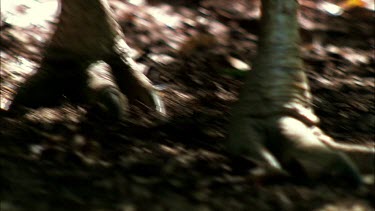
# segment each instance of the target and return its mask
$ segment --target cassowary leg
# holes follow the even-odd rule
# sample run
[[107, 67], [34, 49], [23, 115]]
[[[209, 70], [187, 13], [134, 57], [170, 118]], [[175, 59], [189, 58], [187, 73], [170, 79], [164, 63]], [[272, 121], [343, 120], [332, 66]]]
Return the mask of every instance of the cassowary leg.
[[81, 99], [80, 94], [84, 84], [87, 77], [83, 70], [81, 69], [85, 67], [80, 63], [73, 61], [69, 61], [61, 62], [47, 58], [43, 60], [38, 72], [28, 78], [26, 82], [19, 87], [8, 112], [10, 114], [22, 115], [26, 112], [25, 107], [32, 108], [47, 107], [51, 107], [59, 105], [65, 96], [76, 96], [76, 100]]

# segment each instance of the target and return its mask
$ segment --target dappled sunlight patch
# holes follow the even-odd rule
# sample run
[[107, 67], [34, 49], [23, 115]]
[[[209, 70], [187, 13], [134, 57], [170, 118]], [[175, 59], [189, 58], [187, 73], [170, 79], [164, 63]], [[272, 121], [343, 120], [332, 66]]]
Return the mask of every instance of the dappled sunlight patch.
[[168, 55], [164, 54], [149, 54], [149, 58], [158, 63], [163, 65], [167, 65], [172, 63], [176, 61], [176, 58], [174, 58]]
[[344, 47], [339, 47], [331, 45], [325, 46], [328, 53], [339, 55], [341, 56], [350, 62], [356, 65], [367, 64], [369, 64], [371, 60], [371, 57], [375, 56], [373, 54], [369, 54], [366, 52], [361, 50], [357, 50], [352, 48]]
[[0, 75], [2, 80], [0, 82], [0, 94], [1, 102], [0, 109], [8, 110], [10, 104], [15, 92], [19, 85], [25, 81], [27, 77], [34, 73], [37, 65], [33, 62], [21, 56], [12, 57], [5, 52], [1, 52], [1, 68]]
[[42, 126], [47, 127], [44, 129], [46, 129], [51, 125], [58, 123], [64, 123], [69, 122], [72, 124], [76, 124], [82, 121], [83, 116], [86, 112], [84, 109], [77, 106], [73, 106], [68, 104], [62, 105], [64, 106], [53, 108], [43, 108], [32, 110], [27, 114], [26, 115], [26, 119], [29, 121], [37, 123]]
[[367, 204], [363, 201], [353, 201], [353, 199], [340, 199], [342, 200], [332, 201], [334, 202], [329, 202], [313, 210], [316, 211], [341, 211], [345, 210], [362, 211], [369, 210], [368, 204]]
[[2, 16], [1, 19], [7, 23], [17, 27], [26, 28], [31, 28], [35, 26], [48, 28], [49, 22], [55, 21], [56, 16], [59, 10], [58, 1], [56, 0], [43, 1], [43, 2], [28, 0], [19, 0], [15, 1], [2, 1], [1, 6], [1, 12]]

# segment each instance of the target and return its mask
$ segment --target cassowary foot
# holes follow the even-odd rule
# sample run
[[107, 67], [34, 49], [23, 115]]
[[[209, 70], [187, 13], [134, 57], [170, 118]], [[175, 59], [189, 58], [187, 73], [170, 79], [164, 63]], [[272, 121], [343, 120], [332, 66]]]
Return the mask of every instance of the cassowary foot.
[[340, 180], [345, 181], [351, 186], [359, 186], [362, 182], [361, 176], [357, 167], [347, 155], [342, 152], [337, 151], [330, 148], [317, 137], [312, 127], [309, 127], [297, 119], [290, 117], [282, 117], [277, 119], [278, 128], [280, 131], [281, 139], [285, 140], [285, 147], [280, 155], [280, 158], [286, 167], [295, 162], [299, 164], [305, 172], [308, 177], [312, 179], [319, 179]]
[[[101, 94], [115, 94], [118, 98], [121, 95], [127, 98], [127, 102], [126, 109], [130, 108], [129, 107], [128, 103], [133, 105], [140, 106], [149, 110], [155, 111], [164, 115], [165, 111], [163, 102], [160, 97], [158, 92], [154, 88], [150, 81], [140, 72], [136, 68], [135, 64], [127, 64], [126, 61], [119, 56], [115, 56], [105, 62], [101, 61], [95, 63], [89, 66], [88, 70], [89, 78], [88, 83], [91, 90], [95, 92], [104, 87], [111, 87], [111, 89], [106, 88], [104, 92], [100, 92]], [[103, 72], [107, 74], [107, 77], [100, 76], [99, 72]], [[111, 99], [112, 97], [108, 96], [105, 98]]]
[[263, 169], [262, 174], [266, 173], [275, 174], [275, 170], [280, 171], [280, 175], [286, 175], [282, 172], [286, 171], [293, 177], [305, 179], [312, 181], [317, 180], [340, 181], [345, 182], [350, 186], [358, 186], [362, 184], [362, 178], [355, 164], [343, 153], [332, 149], [322, 142], [318, 138], [311, 127], [307, 126], [302, 122], [292, 117], [284, 116], [286, 117], [277, 117], [261, 119], [251, 118], [243, 118], [242, 123], [244, 127], [239, 129], [231, 128], [232, 134], [237, 134], [236, 138], [230, 136], [226, 144], [229, 151], [236, 155], [243, 155], [254, 161], [258, 164], [259, 169]]
[[127, 96], [130, 104], [136, 105], [140, 106], [149, 110], [155, 111], [160, 114], [165, 115], [165, 107], [161, 98], [157, 90], [153, 86], [146, 76], [138, 70], [136, 65], [133, 60], [116, 55], [116, 56], [109, 59], [105, 61], [110, 65], [112, 74], [113, 74], [115, 82], [123, 93]]
[[88, 114], [91, 116], [95, 115], [97, 117], [101, 119], [108, 120], [122, 120], [127, 116], [129, 107], [127, 98], [121, 93], [117, 87], [111, 86], [105, 86], [103, 87], [97, 88], [93, 90], [92, 97], [92, 101], [88, 110]]

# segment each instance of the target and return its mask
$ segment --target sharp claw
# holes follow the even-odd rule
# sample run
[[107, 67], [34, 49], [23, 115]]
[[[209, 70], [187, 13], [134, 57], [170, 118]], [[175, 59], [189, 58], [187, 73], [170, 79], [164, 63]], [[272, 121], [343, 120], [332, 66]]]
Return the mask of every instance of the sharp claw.
[[363, 183], [362, 178], [357, 168], [354, 164], [345, 154], [332, 151], [328, 149], [319, 150], [309, 149], [301, 149], [293, 155], [294, 160], [299, 164], [306, 175], [311, 179], [321, 179], [325, 180], [330, 179], [337, 180], [338, 182], [346, 180], [348, 184], [358, 187]]
[[166, 111], [164, 103], [161, 98], [157, 92], [158, 91], [152, 90], [151, 93], [150, 92], [155, 108], [155, 110], [162, 115], [166, 115]]

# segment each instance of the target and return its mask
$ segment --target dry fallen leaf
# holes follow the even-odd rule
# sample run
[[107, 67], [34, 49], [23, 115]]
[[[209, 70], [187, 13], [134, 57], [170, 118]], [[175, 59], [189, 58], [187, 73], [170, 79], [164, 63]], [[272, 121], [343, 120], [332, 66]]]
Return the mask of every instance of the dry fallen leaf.
[[356, 7], [366, 7], [366, 5], [367, 5], [365, 1], [361, 0], [346, 0], [346, 1], [340, 4], [339, 6], [345, 10], [346, 10]]

